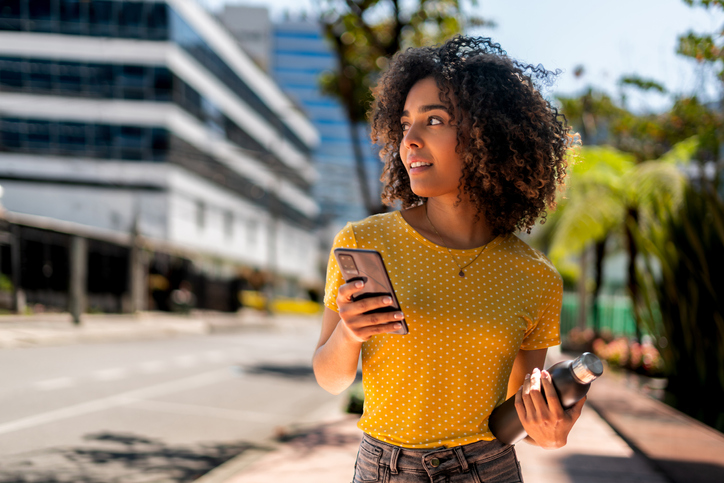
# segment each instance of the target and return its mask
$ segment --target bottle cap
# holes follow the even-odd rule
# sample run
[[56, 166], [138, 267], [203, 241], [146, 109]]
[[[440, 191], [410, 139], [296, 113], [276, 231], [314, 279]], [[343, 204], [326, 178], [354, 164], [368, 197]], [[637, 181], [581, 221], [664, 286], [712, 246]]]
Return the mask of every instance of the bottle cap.
[[585, 352], [574, 360], [571, 365], [571, 368], [575, 377], [584, 384], [588, 384], [600, 376], [603, 372], [603, 365], [600, 359], [595, 355], [589, 352]]

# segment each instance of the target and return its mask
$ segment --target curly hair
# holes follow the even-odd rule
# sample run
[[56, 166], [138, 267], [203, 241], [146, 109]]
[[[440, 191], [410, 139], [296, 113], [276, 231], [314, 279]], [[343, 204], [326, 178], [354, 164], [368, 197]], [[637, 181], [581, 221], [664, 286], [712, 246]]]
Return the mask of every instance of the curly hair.
[[372, 141], [381, 146], [380, 155], [384, 163], [382, 201], [389, 206], [399, 199], [405, 209], [426, 201], [411, 190], [409, 176], [400, 157], [400, 146], [404, 136], [400, 121], [407, 95], [414, 84], [420, 80], [431, 77], [436, 81], [442, 102], [451, 106], [452, 123], [457, 124], [457, 148], [463, 163], [460, 190], [477, 206], [478, 216], [483, 215], [495, 235], [512, 233], [515, 229], [529, 232], [538, 217], [545, 221], [548, 209], [555, 209], [555, 189], [565, 181], [567, 164], [566, 157], [571, 140], [565, 117], [540, 94], [538, 86], [542, 83], [549, 84], [557, 72], [549, 72], [542, 67], [523, 64], [508, 57], [506, 52], [489, 38], [475, 38], [458, 36], [439, 46], [408, 49], [395, 55], [373, 91], [374, 99], [370, 116]]

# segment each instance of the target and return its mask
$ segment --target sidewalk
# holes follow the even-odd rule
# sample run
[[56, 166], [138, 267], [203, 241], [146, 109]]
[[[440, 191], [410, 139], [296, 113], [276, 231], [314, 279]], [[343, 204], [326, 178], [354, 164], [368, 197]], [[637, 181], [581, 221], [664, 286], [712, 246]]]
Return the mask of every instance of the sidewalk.
[[[724, 482], [724, 436], [645, 395], [620, 374], [608, 373], [593, 385], [587, 404], [565, 447], [550, 452], [521, 442], [516, 447], [525, 483], [719, 483]], [[196, 483], [350, 483], [361, 433], [356, 427], [357, 416], [339, 414], [331, 416], [331, 420], [311, 426], [269, 451], [243, 454], [199, 479]]]
[[[592, 386], [587, 404], [565, 448], [549, 452], [521, 442], [516, 447], [526, 483], [724, 483], [724, 435], [645, 395], [635, 378], [607, 371]], [[33, 316], [0, 316], [0, 349], [64, 344], [120, 341], [256, 329], [275, 330], [291, 330], [302, 325], [310, 327], [320, 324], [317, 317], [271, 316], [253, 311], [236, 314], [197, 312], [187, 315], [159, 313], [143, 313], [135, 315], [84, 315], [81, 326], [74, 326], [68, 314], [41, 314]], [[345, 483], [352, 481], [353, 469], [361, 433], [356, 427], [357, 417], [342, 413], [341, 407], [344, 397], [340, 397], [340, 408], [321, 408], [314, 421], [305, 422], [280, 440], [261, 443], [204, 476], [197, 483]]]
[[0, 349], [83, 343], [92, 343], [164, 338], [178, 336], [228, 332], [253, 328], [275, 328], [305, 324], [318, 324], [318, 317], [300, 316], [269, 316], [259, 311], [249, 310], [234, 314], [207, 311], [194, 311], [187, 315], [161, 312], [144, 312], [136, 314], [83, 314], [80, 325], [75, 326], [69, 313], [47, 313], [31, 315], [0, 315]]

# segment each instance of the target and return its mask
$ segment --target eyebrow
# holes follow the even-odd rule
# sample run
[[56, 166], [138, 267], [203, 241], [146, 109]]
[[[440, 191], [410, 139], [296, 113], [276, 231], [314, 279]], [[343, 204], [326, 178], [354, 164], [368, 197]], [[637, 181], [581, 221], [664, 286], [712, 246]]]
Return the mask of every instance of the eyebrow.
[[[425, 105], [421, 106], [418, 110], [419, 113], [423, 113], [428, 112], [434, 110], [443, 110], [448, 113], [451, 112], [447, 106], [440, 104], [431, 104], [429, 105]], [[401, 114], [402, 118], [410, 115], [409, 111], [403, 110]]]

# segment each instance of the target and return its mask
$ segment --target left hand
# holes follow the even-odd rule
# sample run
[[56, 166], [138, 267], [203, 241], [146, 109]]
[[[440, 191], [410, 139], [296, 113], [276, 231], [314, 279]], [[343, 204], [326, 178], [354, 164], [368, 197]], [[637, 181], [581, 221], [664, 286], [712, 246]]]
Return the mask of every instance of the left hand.
[[563, 409], [554, 387], [549, 373], [535, 368], [531, 374], [526, 375], [524, 383], [515, 395], [515, 406], [522, 425], [530, 437], [535, 443], [543, 448], [550, 449], [560, 448], [566, 444], [568, 435], [574, 424], [580, 416], [586, 397], [567, 410]]

